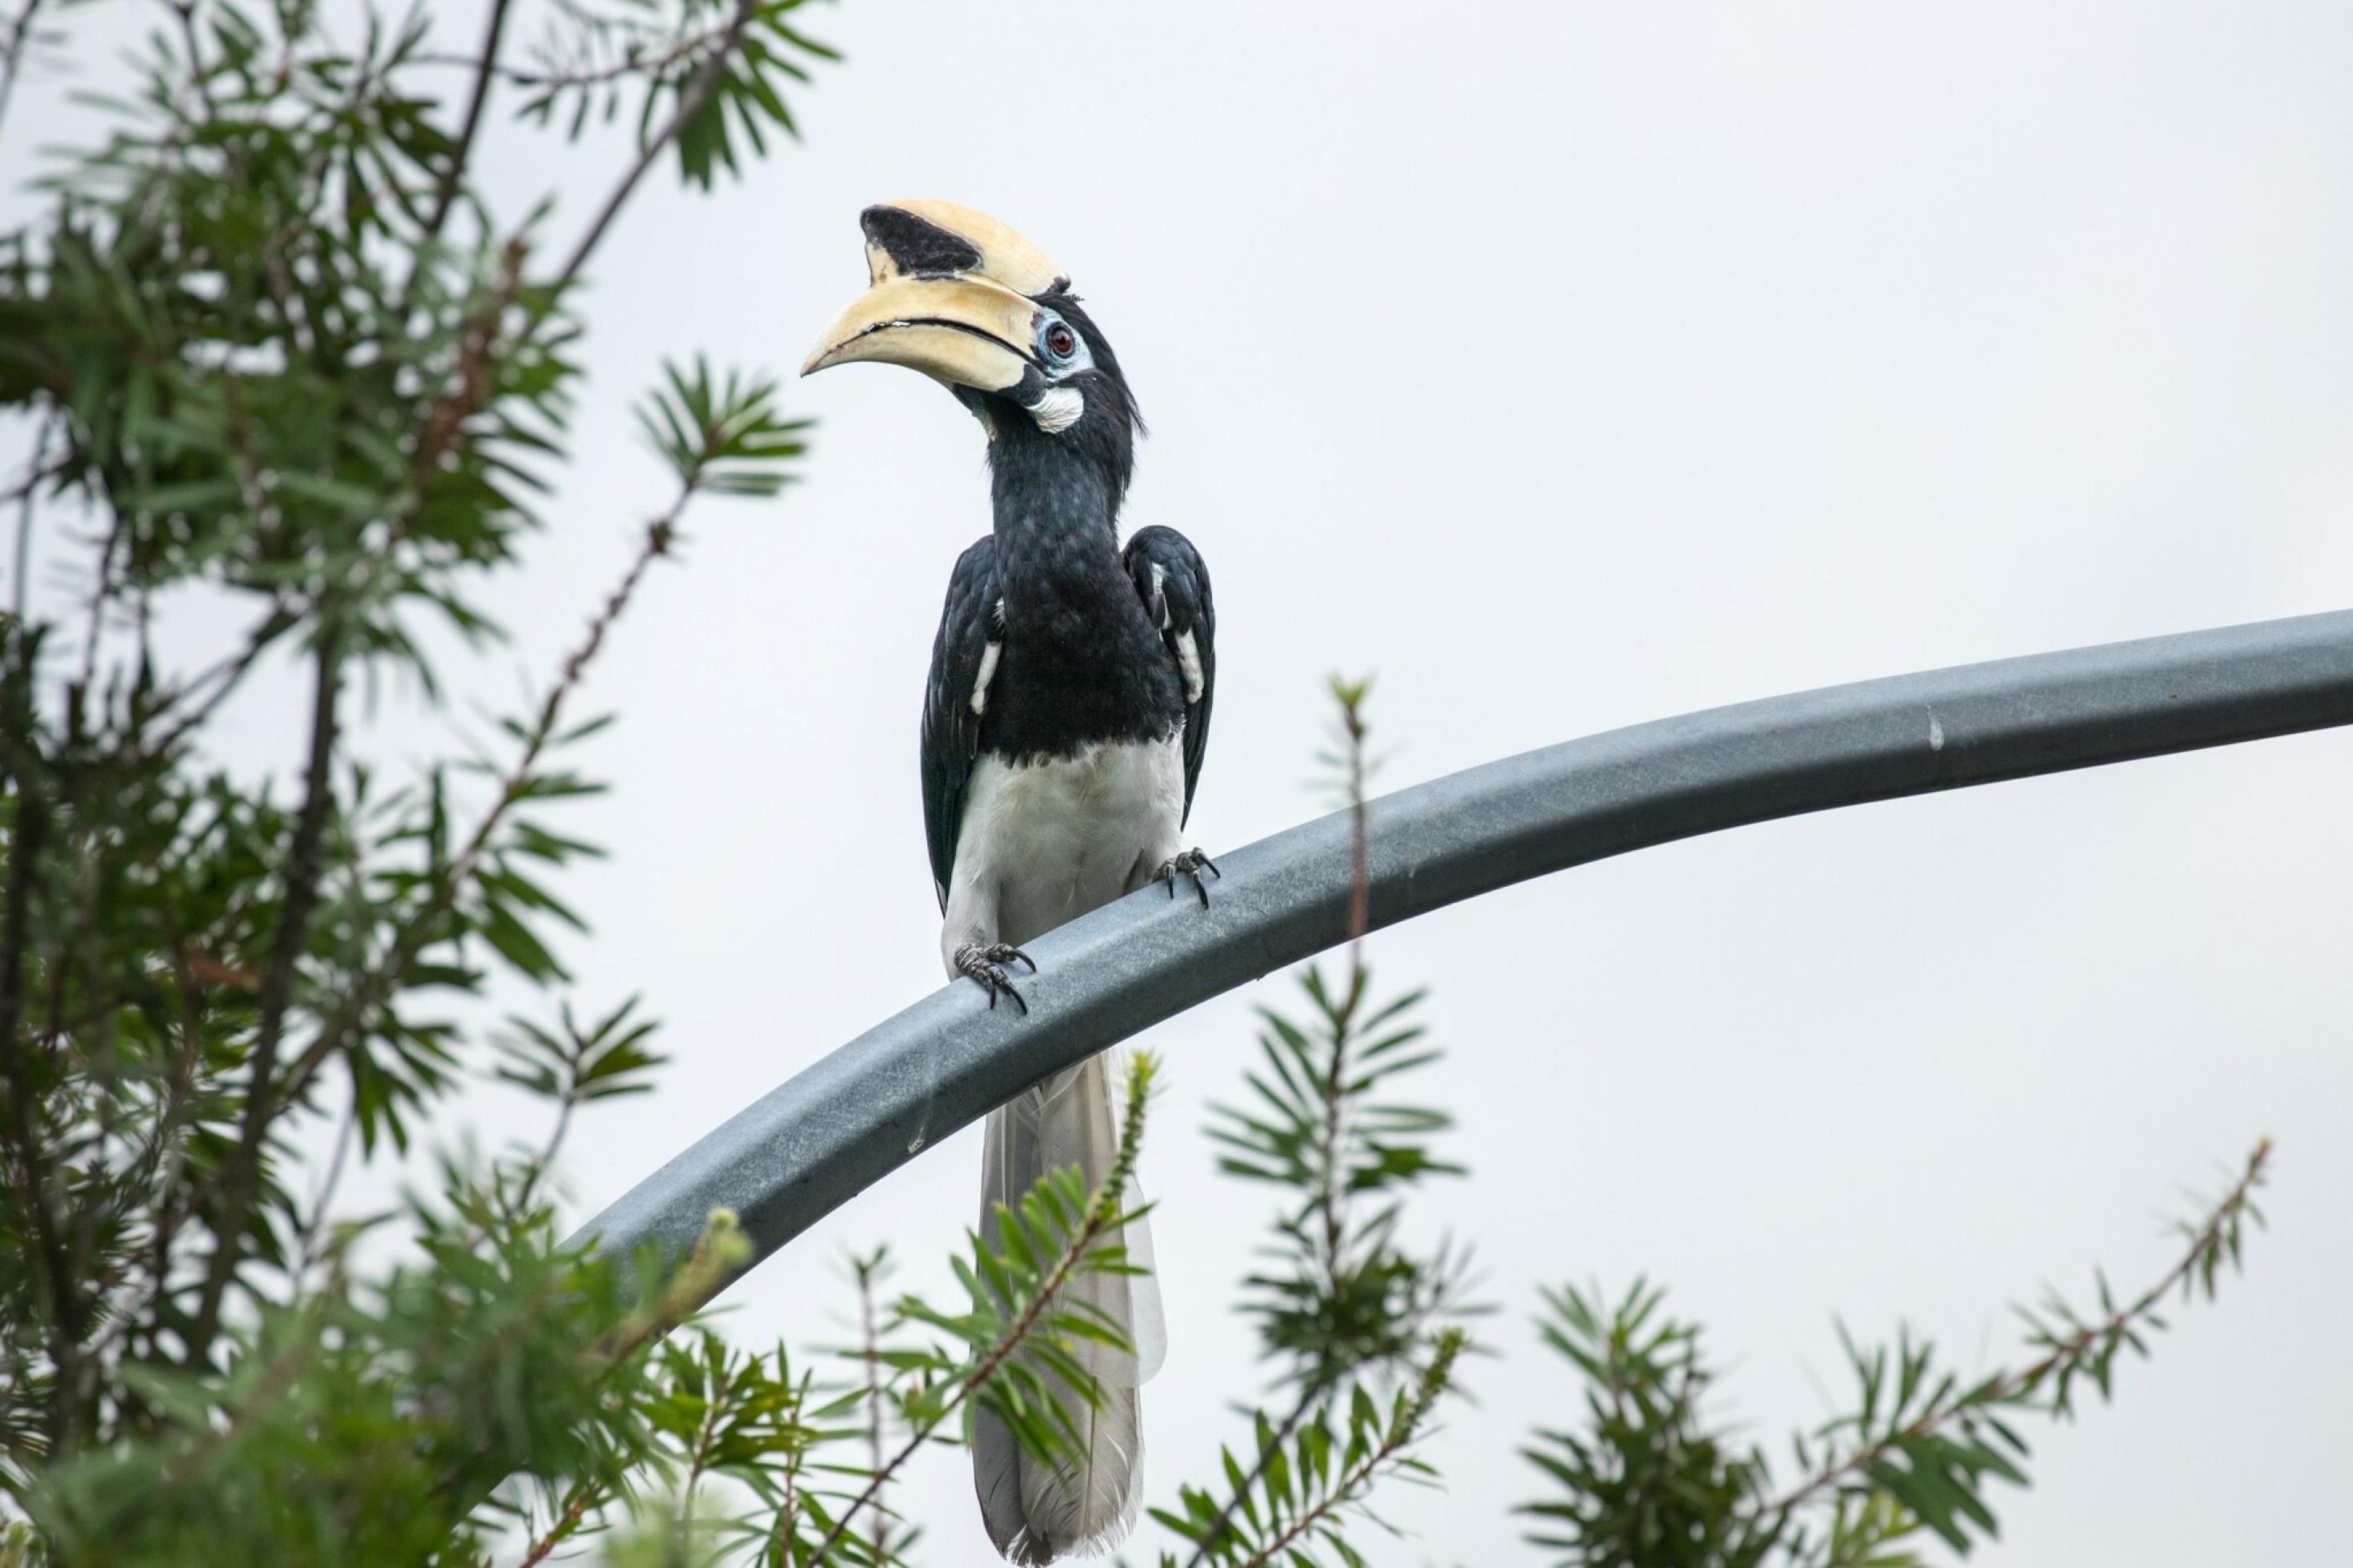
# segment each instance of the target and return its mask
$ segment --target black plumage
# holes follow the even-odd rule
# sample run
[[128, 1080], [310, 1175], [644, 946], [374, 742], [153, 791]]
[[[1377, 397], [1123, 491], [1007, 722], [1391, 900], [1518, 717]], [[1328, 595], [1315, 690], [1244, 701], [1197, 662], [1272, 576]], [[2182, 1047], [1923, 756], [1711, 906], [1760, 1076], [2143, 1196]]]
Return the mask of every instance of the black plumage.
[[1184, 681], [1187, 657], [1197, 665], [1198, 689], [1187, 689], [1184, 720], [1185, 820], [1188, 820], [1208, 741], [1216, 676], [1215, 615], [1207, 565], [1188, 540], [1173, 529], [1156, 525], [1140, 530], [1127, 543], [1122, 560], [1153, 624], [1161, 629], [1162, 640]]
[[[972, 769], [983, 754], [1023, 763], [1069, 757], [1092, 743], [1157, 741], [1182, 732], [1187, 818], [1206, 748], [1215, 678], [1214, 615], [1206, 563], [1181, 532], [1160, 525], [1143, 529], [1121, 551], [1115, 523], [1133, 470], [1134, 441], [1143, 424], [1112, 349], [1073, 296], [1060, 291], [1041, 299], [1086, 337], [1094, 365], [1067, 380], [1085, 399], [1085, 412], [1071, 429], [1047, 434], [1012, 395], [958, 391], [989, 427], [994, 531], [965, 551], [952, 572], [924, 696], [921, 766], [927, 842], [936, 892], [944, 909]], [[1177, 639], [1189, 637], [1200, 668], [1198, 693], [1189, 689]]]
[[[1182, 837], [1201, 773], [1217, 670], [1209, 576], [1198, 552], [1174, 530], [1148, 526], [1122, 546], [1117, 527], [1143, 422], [1116, 356], [1054, 262], [999, 221], [950, 203], [919, 201], [880, 205], [864, 214], [871, 289], [828, 327], [804, 369], [864, 360], [909, 365], [949, 386], [988, 432], [993, 531], [962, 554], [951, 574], [924, 696], [920, 763], [927, 850], [943, 911], [940, 953], [946, 972], [1026, 1013], [1018, 966], [1037, 967], [1020, 945], [1157, 879], [1174, 895], [1184, 879], [1206, 906], [1215, 867]], [[1102, 1272], [1067, 1279], [1058, 1299], [1119, 1333], [1018, 1352], [1020, 1369], [1048, 1392], [1073, 1380], [1088, 1392], [1065, 1405], [1071, 1451], [1050, 1458], [1026, 1448], [990, 1412], [977, 1412], [970, 1441], [976, 1491], [989, 1540], [1012, 1563], [1033, 1566], [1113, 1545], [1135, 1518], [1143, 1489], [1140, 1388], [1157, 1370], [1165, 1343], [1157, 1289], [1150, 1275]], [[1048, 1171], [1074, 1167], [1091, 1187], [1111, 1176], [1119, 1142], [1118, 1070], [1101, 1057], [1048, 1076], [989, 1114], [983, 1135], [981, 1231]], [[1132, 1257], [1150, 1257], [1142, 1219], [1122, 1226]]]

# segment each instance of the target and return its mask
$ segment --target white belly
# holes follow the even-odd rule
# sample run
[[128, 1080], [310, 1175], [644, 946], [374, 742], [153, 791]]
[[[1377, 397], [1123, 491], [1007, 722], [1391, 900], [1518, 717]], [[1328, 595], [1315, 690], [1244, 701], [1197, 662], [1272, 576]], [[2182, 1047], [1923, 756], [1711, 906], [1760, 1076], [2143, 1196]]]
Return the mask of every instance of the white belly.
[[1088, 747], [1071, 758], [1012, 766], [992, 756], [980, 759], [968, 784], [943, 932], [944, 959], [966, 942], [1021, 943], [1137, 888], [1180, 848], [1185, 783], [1179, 739], [1113, 743]]

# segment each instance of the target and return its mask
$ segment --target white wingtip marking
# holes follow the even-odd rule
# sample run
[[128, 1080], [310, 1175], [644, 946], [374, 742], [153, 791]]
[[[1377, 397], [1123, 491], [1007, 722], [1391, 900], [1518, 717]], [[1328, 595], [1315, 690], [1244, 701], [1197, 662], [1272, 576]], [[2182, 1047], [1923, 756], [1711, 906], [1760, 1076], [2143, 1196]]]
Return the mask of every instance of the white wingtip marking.
[[970, 700], [970, 707], [975, 715], [982, 715], [985, 711], [988, 687], [994, 674], [1001, 651], [1001, 643], [992, 640], [986, 643], [975, 687]]
[[1152, 597], [1161, 607], [1159, 628], [1165, 633], [1170, 629], [1173, 615], [1165, 595], [1166, 567], [1157, 562], [1151, 563]]
[[1188, 706], [1199, 700], [1205, 685], [1204, 672], [1194, 633], [1189, 630], [1177, 635], [1176, 645], [1187, 688]]

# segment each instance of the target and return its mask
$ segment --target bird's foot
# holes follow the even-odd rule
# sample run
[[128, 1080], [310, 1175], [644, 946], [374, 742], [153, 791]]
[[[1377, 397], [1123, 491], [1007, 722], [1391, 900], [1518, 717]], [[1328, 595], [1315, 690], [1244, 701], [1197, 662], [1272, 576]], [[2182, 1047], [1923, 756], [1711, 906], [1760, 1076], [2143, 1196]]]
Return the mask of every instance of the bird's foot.
[[1176, 877], [1183, 875], [1192, 877], [1202, 908], [1208, 908], [1209, 900], [1202, 873], [1206, 870], [1210, 876], [1221, 879], [1222, 875], [1205, 853], [1197, 848], [1187, 848], [1161, 865], [1155, 874], [1155, 880], [1166, 883], [1172, 900], [1176, 894]]
[[953, 962], [958, 973], [977, 982], [987, 994], [990, 1007], [993, 1011], [1000, 995], [1009, 998], [1025, 1016], [1028, 1011], [1026, 1003], [1016, 989], [1004, 965], [1014, 961], [1027, 965], [1033, 974], [1038, 971], [1035, 962], [1022, 950], [1006, 943], [965, 943], [955, 950]]

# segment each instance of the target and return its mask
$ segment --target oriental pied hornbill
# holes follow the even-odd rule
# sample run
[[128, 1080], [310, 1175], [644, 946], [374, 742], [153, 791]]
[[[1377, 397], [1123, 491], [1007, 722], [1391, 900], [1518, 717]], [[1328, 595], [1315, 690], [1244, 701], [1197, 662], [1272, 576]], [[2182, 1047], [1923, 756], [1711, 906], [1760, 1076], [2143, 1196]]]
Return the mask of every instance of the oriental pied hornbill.
[[[1188, 878], [1205, 905], [1211, 864], [1182, 838], [1205, 749], [1216, 672], [1209, 579], [1198, 552], [1171, 529], [1145, 527], [1121, 547], [1116, 526], [1142, 423], [1115, 355], [1055, 264], [1003, 223], [952, 203], [907, 200], [862, 213], [871, 285], [821, 337], [803, 374], [860, 359], [913, 367], [946, 384], [987, 432], [994, 527], [953, 569], [925, 693], [921, 751], [924, 814], [948, 971], [1026, 1010], [1006, 965], [1029, 962], [1018, 944], [1151, 881]], [[1136, 1387], [1156, 1370], [1163, 1345], [1157, 1289], [1148, 1275], [1076, 1278], [1064, 1289], [1127, 1326], [1132, 1352], [1076, 1338], [1066, 1347], [1104, 1388], [1095, 1406], [1059, 1390], [1085, 1442], [1082, 1458], [1043, 1464], [989, 1414], [976, 1415], [972, 1453], [984, 1523], [1001, 1554], [1024, 1565], [1110, 1546], [1134, 1520], [1141, 1487], [1141, 1437]], [[983, 1227], [998, 1204], [1015, 1205], [1047, 1171], [1076, 1164], [1092, 1187], [1107, 1174], [1118, 1142], [1113, 1072], [1101, 1058], [1047, 1079], [988, 1118], [985, 1142]], [[1140, 1221], [1126, 1237], [1132, 1256], [1149, 1263]], [[1033, 1369], [1054, 1388], [1059, 1377], [1041, 1361]]]

